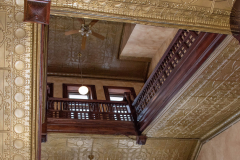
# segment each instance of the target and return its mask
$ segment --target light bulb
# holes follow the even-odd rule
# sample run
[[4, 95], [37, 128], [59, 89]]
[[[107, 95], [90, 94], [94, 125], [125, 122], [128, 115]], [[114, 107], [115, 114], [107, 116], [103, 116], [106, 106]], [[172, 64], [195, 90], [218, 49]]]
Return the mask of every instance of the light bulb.
[[85, 33], [83, 32], [81, 32], [82, 37]]
[[89, 35], [87, 32], [86, 34], [87, 38]]
[[88, 93], [88, 88], [85, 86], [81, 86], [81, 88], [80, 86], [78, 90], [81, 95], [84, 95]]

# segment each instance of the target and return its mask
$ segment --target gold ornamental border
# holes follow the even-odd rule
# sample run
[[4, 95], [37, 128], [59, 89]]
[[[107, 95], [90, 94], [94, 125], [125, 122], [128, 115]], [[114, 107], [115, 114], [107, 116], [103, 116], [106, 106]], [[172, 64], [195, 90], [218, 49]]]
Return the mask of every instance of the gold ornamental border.
[[[135, 11], [130, 8], [138, 8], [134, 6], [126, 8], [120, 14], [117, 8], [110, 8], [105, 13], [103, 10], [97, 11], [99, 10], [89, 7], [86, 9], [71, 7], [64, 4], [58, 4], [57, 2], [55, 5], [53, 0], [52, 2], [51, 11], [51, 15], [62, 16], [74, 17], [79, 18], [85, 18], [103, 20], [120, 22], [129, 23], [134, 23], [139, 24], [156, 26], [174, 28], [191, 30], [208, 32], [226, 34], [231, 34], [230, 23], [230, 11], [215, 11], [222, 14], [212, 13], [208, 13], [208, 8], [202, 8], [202, 11], [188, 10], [175, 8], [173, 9], [166, 7], [167, 8], [162, 8], [158, 10], [152, 9], [147, 9], [150, 10], [143, 14], [144, 11], [138, 11], [138, 13], [132, 14], [130, 13]], [[147, 6], [143, 5], [138, 5], [141, 9]], [[77, 4], [80, 6], [84, 6], [84, 4]], [[166, 12], [168, 14], [162, 14]], [[157, 14], [159, 16], [153, 16]]]

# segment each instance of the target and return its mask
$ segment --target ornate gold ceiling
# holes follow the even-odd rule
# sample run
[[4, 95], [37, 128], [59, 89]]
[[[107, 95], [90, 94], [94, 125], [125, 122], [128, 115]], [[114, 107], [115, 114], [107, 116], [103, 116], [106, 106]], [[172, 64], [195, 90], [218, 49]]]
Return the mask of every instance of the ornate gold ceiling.
[[[86, 49], [82, 51], [80, 50], [81, 46], [82, 37], [80, 33], [68, 36], [64, 36], [64, 32], [74, 29], [79, 29], [80, 25], [78, 19], [74, 18], [67, 17], [51, 16], [50, 20], [49, 29], [49, 36], [48, 59], [48, 71], [50, 75], [59, 75], [66, 76], [73, 75], [71, 76], [80, 75], [80, 68], [81, 68], [78, 54], [80, 51], [82, 55], [81, 59], [81, 63], [84, 77], [103, 78], [123, 79], [128, 80], [144, 81], [146, 77], [148, 69], [148, 62], [127, 61], [118, 59], [119, 48], [120, 44], [123, 25], [123, 23], [104, 21], [100, 21], [95, 24], [91, 29], [107, 38], [105, 40], [101, 40], [91, 35], [87, 38]], [[91, 21], [87, 19], [86, 23], [87, 24]]]
[[119, 21], [119, 18], [122, 22], [148, 24], [152, 25], [163, 26], [173, 28], [185, 29], [210, 32], [222, 33], [229, 34], [231, 33], [229, 21], [231, 11], [234, 0], [163, 0], [137, 0], [139, 1], [133, 0], [89, 0], [51, 0], [51, 14], [58, 15], [78, 17], [84, 17], [107, 20]]
[[[0, 3], [0, 35], [1, 62], [0, 73], [0, 113], [2, 117], [0, 135], [0, 159], [14, 159], [12, 160], [36, 159], [38, 143], [36, 140], [38, 126], [36, 117], [35, 116], [39, 114], [37, 109], [38, 95], [36, 94], [38, 90], [37, 83], [39, 79], [37, 69], [39, 62], [39, 58], [35, 57], [39, 38], [37, 32], [40, 29], [35, 25], [28, 23], [22, 23], [24, 0], [2, 0]], [[173, 102], [178, 99], [181, 106], [173, 105], [172, 110], [168, 110], [161, 120], [169, 129], [169, 131], [176, 131], [178, 128], [179, 133], [173, 132], [167, 132], [176, 137], [198, 136], [205, 137], [203, 133], [213, 133], [217, 131], [219, 127], [224, 126], [226, 120], [231, 121], [232, 116], [239, 117], [239, 97], [239, 68], [236, 66], [239, 61], [239, 49], [236, 42], [232, 40], [226, 46], [222, 45], [225, 49], [219, 53], [220, 57], [210, 63], [208, 72], [204, 73], [202, 78], [200, 77], [192, 83], [192, 87], [186, 86], [186, 93], [181, 93], [182, 98], [176, 98]], [[201, 30], [205, 31], [223, 33], [230, 33], [229, 18], [231, 7], [228, 9], [228, 3], [233, 1], [186, 0], [164, 1], [115, 1], [111, 0], [107, 1], [83, 0], [84, 1], [60, 0], [52, 0], [51, 14], [55, 14], [77, 16], [84, 16], [99, 19], [106, 19], [115, 21], [134, 22], [187, 29]], [[147, 147], [156, 142], [161, 145], [154, 154], [159, 152], [161, 159], [186, 159], [183, 154], [190, 154], [195, 142], [182, 140], [172, 140], [164, 141], [161, 139], [151, 139]], [[149, 129], [148, 136], [166, 136], [166, 129], [165, 131], [159, 122], [155, 130]], [[203, 101], [200, 95], [200, 86], [206, 89], [207, 98], [203, 93]], [[211, 84], [210, 76], [215, 83], [209, 86], [213, 88], [213, 93], [208, 90], [205, 84]], [[137, 150], [122, 147], [120, 151], [124, 153]], [[153, 148], [144, 151], [147, 155], [151, 155]], [[184, 117], [192, 120], [186, 125], [184, 123]], [[181, 121], [177, 122], [172, 120], [174, 115]], [[177, 107], [182, 107], [186, 104], [183, 102], [187, 102], [183, 112]], [[198, 104], [206, 103], [211, 102], [207, 107]], [[125, 146], [129, 145], [130, 138], [126, 140]], [[171, 122], [176, 129], [168, 127]], [[194, 100], [194, 95], [197, 95], [199, 101]], [[59, 138], [54, 140], [60, 142], [64, 141]], [[60, 155], [65, 152], [53, 152]], [[49, 150], [53, 151], [53, 147], [50, 146]], [[199, 125], [194, 127], [193, 122]], [[50, 142], [52, 142], [50, 135], [49, 137]], [[193, 100], [192, 105], [189, 100]], [[75, 154], [77, 158], [80, 155]], [[172, 154], [177, 157], [171, 157]], [[218, 104], [220, 102], [225, 105]], [[175, 146], [179, 146], [176, 150]]]
[[185, 160], [189, 159], [197, 143], [197, 140], [168, 139], [161, 139], [149, 138], [146, 143], [146, 145], [137, 145], [136, 140], [129, 138], [125, 136], [106, 136], [92, 135], [70, 134], [55, 134], [51, 133], [53, 134], [48, 134], [48, 138], [47, 142], [42, 144], [42, 160], [88, 160], [87, 155], [94, 155], [94, 160], [169, 160]]

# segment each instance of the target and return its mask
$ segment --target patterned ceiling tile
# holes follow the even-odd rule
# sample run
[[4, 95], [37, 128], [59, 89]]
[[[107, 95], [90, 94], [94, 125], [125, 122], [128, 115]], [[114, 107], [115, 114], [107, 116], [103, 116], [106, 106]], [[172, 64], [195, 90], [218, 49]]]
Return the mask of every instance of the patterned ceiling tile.
[[189, 138], [200, 138], [221, 124], [240, 110], [239, 102], [240, 96], [240, 81], [239, 77], [240, 73], [240, 49], [239, 42], [231, 36], [228, 36], [222, 44], [211, 56], [186, 85], [182, 90], [182, 94], [177, 95], [177, 98], [173, 100], [165, 111], [145, 132], [150, 137], [166, 137]]
[[[87, 38], [86, 49], [82, 51], [80, 49], [81, 47], [82, 37], [80, 33], [68, 36], [64, 36], [64, 32], [74, 29], [80, 29], [80, 24], [78, 20], [79, 19], [67, 17], [51, 16], [50, 20], [49, 31], [49, 37], [48, 60], [48, 71], [58, 73], [65, 73], [80, 74], [80, 69], [82, 64], [83, 74], [85, 76], [92, 76], [90, 77], [99, 76], [103, 76], [119, 78], [123, 77], [127, 79], [140, 79], [144, 82], [148, 69], [148, 62], [143, 62], [129, 61], [119, 60], [118, 57], [119, 47], [122, 33], [123, 23], [116, 22], [102, 21], [97, 22], [91, 29], [107, 38], [105, 40], [101, 40], [91, 35]], [[81, 62], [80, 66], [79, 52], [82, 52]], [[86, 19], [86, 25], [92, 20]]]
[[[230, 26], [229, 22], [230, 14], [234, 0], [163, 0], [152, 0], [148, 1], [144, 0], [117, 0], [119, 1], [111, 0], [99, 0], [101, 1], [89, 0], [80, 1], [72, 0], [53, 0], [51, 4], [51, 14], [58, 15], [64, 15], [78, 17], [92, 17], [105, 20], [110, 19], [114, 21], [119, 21], [119, 20], [130, 23], [136, 23], [147, 24], [172, 28], [187, 29], [192, 30], [230, 34]], [[59, 12], [59, 7], [63, 12]]]
[[189, 159], [193, 150], [197, 144], [197, 140], [167, 139], [161, 139], [149, 138], [146, 143], [146, 145], [137, 145], [136, 140], [125, 136], [109, 136], [97, 135], [63, 134], [60, 133], [56, 134], [48, 134], [48, 141], [42, 144], [42, 160], [66, 160], [70, 159], [75, 160], [88, 160], [87, 156], [93, 154], [95, 160], [164, 160], [168, 159], [177, 160], [184, 160]]

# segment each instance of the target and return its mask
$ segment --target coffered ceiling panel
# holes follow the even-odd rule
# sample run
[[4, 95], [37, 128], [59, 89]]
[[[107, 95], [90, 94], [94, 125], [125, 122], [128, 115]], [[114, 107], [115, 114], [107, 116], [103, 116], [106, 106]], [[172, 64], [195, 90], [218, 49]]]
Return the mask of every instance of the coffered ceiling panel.
[[93, 155], [95, 160], [187, 160], [191, 155], [191, 153], [194, 149], [197, 143], [197, 140], [189, 140], [167, 139], [163, 139], [149, 138], [146, 143], [146, 145], [137, 145], [135, 140], [124, 136], [108, 136], [90, 135], [68, 134], [63, 134], [48, 134], [48, 140], [46, 143], [42, 143], [42, 160], [89, 160], [87, 155]]
[[[49, 37], [48, 60], [48, 74], [57, 75], [79, 75], [81, 66], [83, 71], [83, 75], [86, 77], [122, 79], [131, 80], [144, 81], [147, 73], [148, 67], [148, 62], [143, 62], [129, 61], [119, 60], [118, 55], [122, 32], [123, 27], [123, 23], [104, 21], [100, 21], [95, 24], [92, 28], [92, 30], [106, 37], [105, 40], [101, 40], [91, 35], [87, 39], [86, 46], [86, 50], [81, 50], [82, 35], [79, 33], [73, 35], [65, 36], [64, 32], [75, 29], [80, 29], [80, 24], [77, 18], [55, 16], [51, 16], [50, 20], [49, 29]], [[81, 65], [80, 64], [80, 59], [78, 55], [80, 53], [82, 54], [81, 59]], [[86, 19], [86, 25], [92, 20]]]
[[150, 137], [164, 137], [187, 138], [201, 138], [210, 134], [216, 134], [219, 128], [224, 126], [224, 123], [234, 116], [238, 116], [240, 112], [240, 49], [239, 42], [231, 36], [228, 36], [218, 48], [214, 51], [210, 57], [188, 82], [179, 93], [168, 105], [166, 108], [145, 132]]

